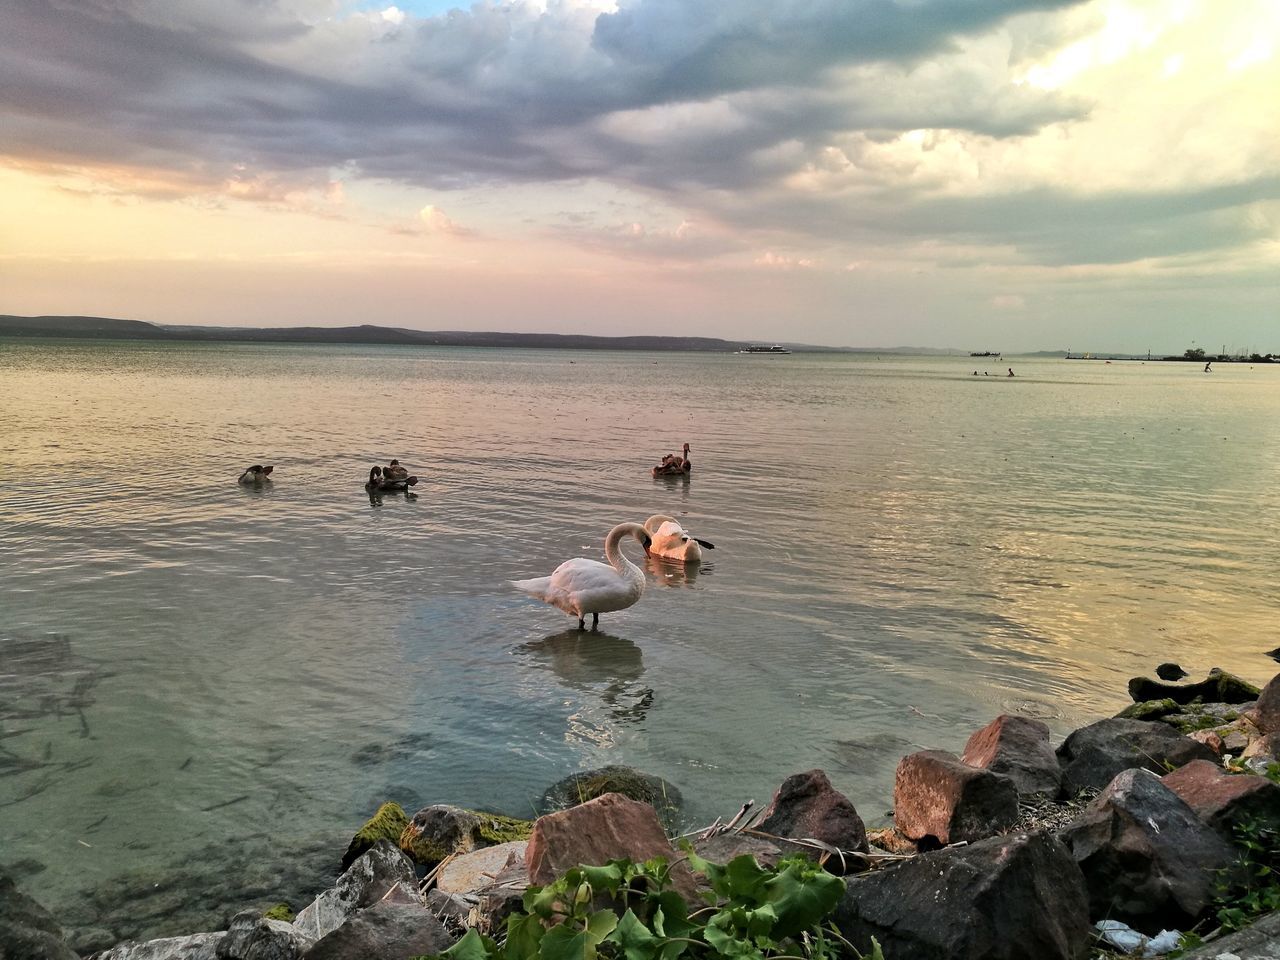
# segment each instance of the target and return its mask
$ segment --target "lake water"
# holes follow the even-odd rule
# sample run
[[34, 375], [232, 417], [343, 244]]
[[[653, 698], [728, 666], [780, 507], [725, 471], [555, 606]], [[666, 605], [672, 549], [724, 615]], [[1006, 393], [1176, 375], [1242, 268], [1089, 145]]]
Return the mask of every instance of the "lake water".
[[[969, 733], [1005, 710], [1042, 716], [1058, 734], [1121, 708], [1127, 679], [1171, 658], [1198, 674], [1216, 664], [1260, 683], [1273, 674], [1280, 537], [1280, 367], [1067, 361], [802, 355], [770, 356], [355, 347], [2, 341], [0, 358], [0, 863], [88, 940], [177, 932], [244, 905], [231, 890], [177, 893], [132, 928], [112, 918], [104, 891], [179, 888], [204, 861], [258, 843], [223, 874], [255, 858], [334, 864], [351, 832], [386, 798], [410, 807], [441, 801], [529, 816], [548, 785], [575, 770], [618, 761], [663, 776], [682, 789], [691, 826], [733, 813], [748, 797], [763, 802], [785, 775], [821, 766], [871, 823], [884, 819], [897, 758], [918, 747], [961, 748]], [[570, 556], [600, 557], [607, 529], [665, 511], [717, 546], [699, 571], [652, 563], [642, 601], [582, 635], [568, 616], [518, 594], [506, 581], [545, 574]], [[373, 504], [362, 487], [370, 466], [396, 456], [422, 478], [415, 500], [393, 495]], [[692, 478], [653, 481], [648, 467], [689, 441]], [[252, 462], [277, 465], [269, 490], [239, 488], [235, 477]]]

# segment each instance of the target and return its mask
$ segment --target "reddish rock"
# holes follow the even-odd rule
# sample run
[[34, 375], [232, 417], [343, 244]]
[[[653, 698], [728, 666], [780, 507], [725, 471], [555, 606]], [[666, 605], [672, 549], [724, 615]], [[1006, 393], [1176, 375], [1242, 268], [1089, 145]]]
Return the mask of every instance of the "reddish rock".
[[899, 830], [910, 839], [917, 841], [929, 837], [942, 844], [982, 839], [1012, 826], [1018, 817], [1017, 791], [1012, 780], [1001, 774], [967, 765], [945, 751], [923, 751], [905, 757], [898, 765], [894, 787], [895, 822]]
[[1263, 821], [1280, 828], [1280, 786], [1262, 777], [1246, 774], [1231, 774], [1211, 762], [1196, 760], [1164, 776], [1161, 781], [1177, 795], [1204, 821], [1229, 840], [1236, 825], [1251, 821]]
[[[619, 794], [608, 794], [572, 808], [543, 816], [536, 821], [525, 853], [530, 883], [546, 886], [571, 867], [582, 865], [602, 865], [613, 859], [628, 858], [637, 862], [660, 856], [672, 863], [679, 858], [668, 840], [654, 808], [648, 804], [627, 799]], [[688, 898], [696, 896], [696, 886], [691, 872], [682, 862], [673, 868], [672, 877], [675, 888]]]
[[755, 830], [781, 837], [799, 839], [815, 839], [843, 850], [868, 851], [865, 827], [853, 804], [842, 794], [835, 790], [823, 770], [814, 769], [787, 778], [775, 793]]
[[1262, 733], [1267, 734], [1280, 733], [1280, 674], [1277, 674], [1263, 689], [1259, 695], [1257, 704], [1253, 711], [1256, 723]]
[[1090, 939], [1088, 904], [1082, 874], [1064, 845], [1049, 834], [1021, 835], [993, 838], [916, 857], [891, 869], [877, 870], [846, 881], [846, 893], [831, 919], [837, 928], [865, 956], [869, 956], [873, 936], [882, 946], [885, 957], [907, 960], [1079, 960], [1087, 955]]
[[1001, 715], [969, 738], [961, 758], [962, 763], [1010, 776], [1019, 794], [1025, 796], [1039, 794], [1056, 797], [1060, 789], [1062, 777], [1059, 761], [1050, 743], [1049, 727], [1040, 720], [1014, 715]]
[[1163, 928], [1185, 928], [1196, 923], [1212, 903], [1219, 874], [1235, 861], [1234, 849], [1155, 774], [1145, 769], [1130, 769], [1117, 776], [1082, 815], [1060, 833], [1083, 872], [1089, 894], [1091, 916], [1120, 920], [1149, 935]]

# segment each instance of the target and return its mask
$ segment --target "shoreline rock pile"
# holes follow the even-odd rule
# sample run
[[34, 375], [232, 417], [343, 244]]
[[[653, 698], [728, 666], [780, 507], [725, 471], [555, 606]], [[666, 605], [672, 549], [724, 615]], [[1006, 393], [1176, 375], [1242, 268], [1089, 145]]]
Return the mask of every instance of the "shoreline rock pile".
[[[1138, 678], [1130, 683], [1133, 707], [1074, 731], [1054, 750], [1045, 723], [1005, 714], [971, 736], [961, 755], [931, 749], [902, 758], [895, 776], [893, 826], [869, 833], [857, 811], [819, 769], [788, 777], [756, 818], [745, 813], [688, 838], [699, 857], [722, 864], [745, 852], [770, 865], [799, 849], [844, 877], [845, 892], [831, 920], [856, 948], [869, 954], [875, 940], [889, 960], [1079, 960], [1089, 954], [1098, 926], [1131, 931], [1139, 946], [1165, 929], [1204, 929], [1221, 888], [1240, 868], [1239, 832], [1280, 830], [1280, 674], [1261, 691], [1216, 669], [1201, 683], [1178, 684]], [[578, 774], [548, 793], [562, 808], [530, 822], [446, 805], [427, 806], [412, 816], [388, 802], [358, 831], [341, 860], [342, 876], [290, 920], [286, 911], [239, 913], [224, 931], [120, 945], [92, 955], [96, 960], [401, 960], [441, 952], [471, 927], [497, 936], [529, 884], [545, 885], [572, 866], [663, 856], [673, 863], [674, 889], [694, 901], [704, 880], [682, 862], [664, 827], [680, 797], [674, 786], [620, 767]], [[0, 876], [0, 958], [77, 960], [51, 917]], [[1229, 943], [1240, 944], [1238, 957], [1280, 955], [1280, 921], [1274, 915], [1239, 935], [1183, 956], [1216, 958]]]

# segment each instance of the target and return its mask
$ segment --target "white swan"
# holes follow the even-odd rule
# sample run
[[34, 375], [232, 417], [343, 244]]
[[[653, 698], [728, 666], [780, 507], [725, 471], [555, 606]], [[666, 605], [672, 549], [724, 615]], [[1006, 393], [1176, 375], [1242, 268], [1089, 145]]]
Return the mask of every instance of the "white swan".
[[674, 518], [664, 515], [653, 515], [646, 520], [644, 526], [652, 538], [650, 553], [663, 557], [688, 563], [700, 562], [702, 558], [702, 547], [714, 550], [714, 545], [707, 541], [692, 537]]
[[624, 535], [635, 536], [648, 554], [651, 537], [642, 525], [634, 523], [623, 523], [614, 527], [605, 538], [605, 553], [609, 564], [583, 558], [576, 558], [564, 562], [549, 576], [511, 582], [517, 589], [577, 617], [579, 629], [585, 629], [585, 615], [592, 614], [592, 629], [597, 628], [599, 613], [624, 609], [636, 603], [643, 594], [645, 583], [644, 573], [622, 553], [619, 544]]

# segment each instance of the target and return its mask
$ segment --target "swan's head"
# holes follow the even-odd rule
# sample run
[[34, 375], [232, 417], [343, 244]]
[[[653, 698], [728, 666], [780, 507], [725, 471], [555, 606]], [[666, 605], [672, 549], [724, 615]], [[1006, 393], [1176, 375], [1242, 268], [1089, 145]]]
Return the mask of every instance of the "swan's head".
[[381, 467], [375, 466], [370, 469], [369, 482], [375, 482], [381, 478], [382, 472]]

